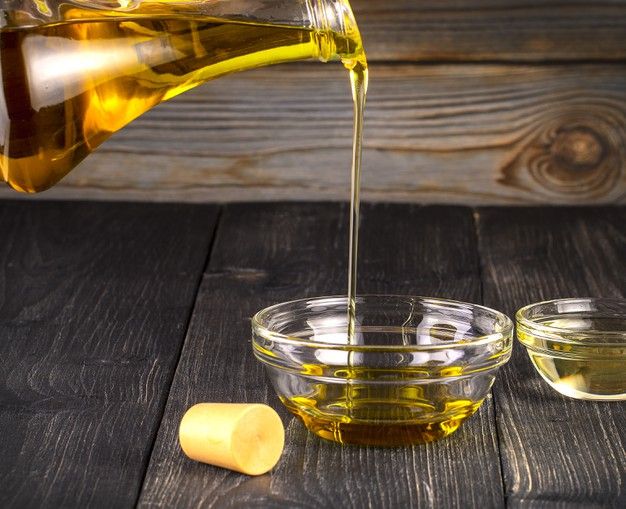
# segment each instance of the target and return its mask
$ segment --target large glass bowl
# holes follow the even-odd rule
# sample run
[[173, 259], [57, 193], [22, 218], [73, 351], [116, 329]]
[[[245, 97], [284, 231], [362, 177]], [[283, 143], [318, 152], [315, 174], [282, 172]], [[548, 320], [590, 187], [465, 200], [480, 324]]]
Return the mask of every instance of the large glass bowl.
[[549, 385], [564, 395], [578, 399], [595, 400], [626, 400], [626, 300], [611, 298], [568, 298], [536, 303], [520, 309], [516, 315], [518, 339], [526, 348], [532, 362], [538, 372]]
[[265, 366], [270, 379], [280, 399], [291, 412], [300, 417], [308, 429], [320, 437], [342, 443], [389, 446], [429, 442], [451, 434], [476, 411], [490, 390], [496, 372], [510, 357], [513, 325], [510, 319], [502, 313], [477, 305], [441, 299], [405, 296], [368, 295], [357, 297], [353, 338], [348, 339], [347, 297], [318, 297], [274, 305], [257, 313], [252, 320], [254, 354]]

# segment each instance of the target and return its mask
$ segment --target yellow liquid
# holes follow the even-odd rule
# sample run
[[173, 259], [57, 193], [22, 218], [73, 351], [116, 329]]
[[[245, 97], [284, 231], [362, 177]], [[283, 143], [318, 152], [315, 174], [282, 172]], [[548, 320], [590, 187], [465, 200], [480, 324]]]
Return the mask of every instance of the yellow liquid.
[[544, 379], [557, 390], [563, 394], [580, 399], [619, 400], [626, 400], [626, 363], [625, 359], [617, 360], [595, 360], [591, 359], [575, 360], [529, 352], [531, 360]]
[[356, 301], [357, 282], [358, 236], [360, 212], [360, 189], [363, 118], [368, 82], [368, 70], [364, 55], [362, 59], [356, 61], [350, 71], [350, 77], [354, 107], [354, 123], [353, 146], [351, 177], [351, 188], [349, 244], [348, 281], [348, 336], [349, 342], [353, 343], [355, 339]]
[[595, 318], [571, 316], [567, 318], [552, 319], [541, 321], [543, 325], [565, 329], [578, 332], [577, 344], [559, 343], [550, 345], [547, 349], [542, 339], [527, 332], [518, 333], [520, 340], [527, 346], [530, 358], [540, 375], [559, 392], [568, 396], [580, 399], [599, 400], [626, 400], [626, 345], [608, 341], [604, 342], [594, 339], [593, 344], [585, 345], [585, 330], [622, 331], [626, 330], [626, 322], [621, 318]]
[[[323, 34], [304, 28], [244, 23], [196, 16], [186, 18], [180, 14], [170, 17], [161, 13], [159, 18], [141, 16], [126, 18], [103, 18], [0, 31], [0, 175], [12, 188], [27, 192], [41, 191], [55, 184], [108, 137], [157, 104], [206, 81], [234, 72], [270, 64], [312, 58], [342, 58], [347, 68], [362, 76], [367, 65], [356, 26], [344, 35], [333, 33]], [[81, 18], [81, 12], [75, 9], [71, 18]]]
[[465, 420], [475, 413], [482, 401], [473, 401], [466, 399], [445, 399], [429, 400], [422, 392], [420, 387], [372, 387], [356, 385], [331, 386], [319, 384], [313, 395], [283, 399], [283, 403], [302, 420], [308, 429], [320, 437], [344, 444], [386, 446], [399, 446], [425, 443], [441, 439], [455, 432]]

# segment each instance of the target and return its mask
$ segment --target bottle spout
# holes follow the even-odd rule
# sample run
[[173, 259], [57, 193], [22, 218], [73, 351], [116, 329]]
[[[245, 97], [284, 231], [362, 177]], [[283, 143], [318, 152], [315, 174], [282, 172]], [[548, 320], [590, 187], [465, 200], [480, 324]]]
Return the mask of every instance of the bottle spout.
[[360, 58], [364, 54], [360, 35], [353, 12], [348, 0], [305, 0], [311, 21], [311, 27], [315, 32], [320, 50], [319, 58], [323, 61], [336, 60], [340, 59], [344, 61], [354, 58]]

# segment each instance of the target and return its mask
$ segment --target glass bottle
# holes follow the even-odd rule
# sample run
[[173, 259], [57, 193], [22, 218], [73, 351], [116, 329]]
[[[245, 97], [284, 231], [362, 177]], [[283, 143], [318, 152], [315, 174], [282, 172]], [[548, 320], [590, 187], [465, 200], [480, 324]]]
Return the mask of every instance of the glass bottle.
[[27, 192], [41, 191], [55, 184], [111, 135], [154, 106], [193, 87], [226, 74], [271, 64], [308, 59], [341, 60], [349, 67], [351, 62], [364, 58], [361, 40], [348, 0], [5, 0], [0, 7], [0, 177], [14, 189]]

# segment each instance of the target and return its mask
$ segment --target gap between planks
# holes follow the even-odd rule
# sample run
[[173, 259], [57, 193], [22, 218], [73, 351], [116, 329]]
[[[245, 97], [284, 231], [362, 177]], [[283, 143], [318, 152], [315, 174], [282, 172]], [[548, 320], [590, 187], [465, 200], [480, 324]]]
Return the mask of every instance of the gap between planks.
[[173, 381], [175, 377], [184, 347], [187, 339], [187, 335], [196, 305], [198, 294], [203, 280], [204, 274], [209, 264], [222, 219], [223, 206], [219, 206], [214, 226], [203, 265], [195, 284], [193, 303], [186, 318], [183, 337], [177, 353], [175, 365], [167, 382], [167, 391], [164, 391], [163, 401], [159, 410], [158, 423], [151, 437], [151, 443], [149, 452], [146, 456], [144, 464], [142, 466], [143, 471], [135, 499], [133, 503], [133, 507], [137, 507], [141, 496], [145, 480], [151, 460], [154, 447], [169, 397]]
[[[503, 495], [504, 507], [508, 507], [507, 487], [504, 472], [504, 465], [503, 461], [500, 431], [498, 425], [498, 406], [496, 396], [493, 387], [490, 390], [493, 413], [496, 444], [496, 448], [498, 453], [501, 487]], [[480, 284], [479, 288], [480, 294], [480, 303], [485, 306], [484, 289], [484, 258], [480, 240], [479, 226], [480, 210], [473, 206], [472, 213], [474, 239], [476, 243], [478, 262], [478, 273]]]

